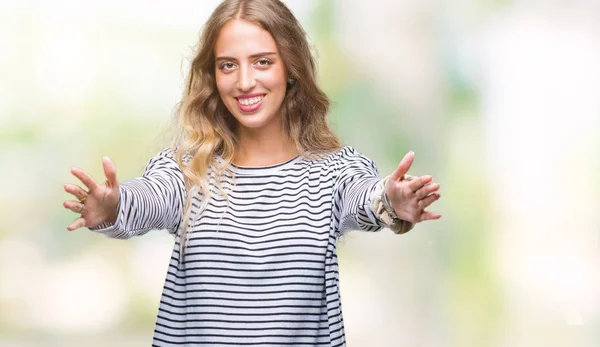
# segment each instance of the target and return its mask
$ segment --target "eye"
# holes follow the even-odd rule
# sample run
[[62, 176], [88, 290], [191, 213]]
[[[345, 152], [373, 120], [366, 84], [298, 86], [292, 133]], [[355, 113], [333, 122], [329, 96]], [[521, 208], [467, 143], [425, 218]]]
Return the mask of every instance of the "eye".
[[262, 58], [258, 60], [257, 60], [255, 64], [259, 67], [267, 67], [273, 64], [273, 62], [266, 58]]
[[226, 72], [230, 71], [235, 68], [235, 64], [231, 62], [224, 62], [226, 63], [222, 63], [219, 67], [219, 70]]

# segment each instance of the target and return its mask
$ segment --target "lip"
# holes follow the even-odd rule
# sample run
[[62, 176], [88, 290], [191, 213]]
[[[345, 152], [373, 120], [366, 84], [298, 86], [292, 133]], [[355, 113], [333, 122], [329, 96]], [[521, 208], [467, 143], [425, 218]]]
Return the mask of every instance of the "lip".
[[265, 93], [252, 93], [254, 94], [250, 94], [240, 95], [234, 98], [237, 100], [242, 99], [251, 98], [259, 96], [263, 96], [267, 94]]
[[[260, 109], [266, 96], [266, 94], [262, 93], [258, 93], [254, 94], [249, 94], [237, 97], [235, 97], [236, 101], [236, 103], [241, 111], [245, 113], [251, 113], [256, 111]], [[256, 97], [257, 96], [263, 96], [263, 98], [257, 103], [253, 105], [247, 106], [248, 105], [243, 105], [239, 102], [239, 98], [245, 99], [248, 98]]]

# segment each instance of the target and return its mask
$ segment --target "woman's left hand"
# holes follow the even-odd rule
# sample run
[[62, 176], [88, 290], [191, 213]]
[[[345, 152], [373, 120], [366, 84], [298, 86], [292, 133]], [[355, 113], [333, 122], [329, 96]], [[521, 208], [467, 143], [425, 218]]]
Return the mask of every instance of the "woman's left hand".
[[401, 161], [397, 168], [390, 176], [386, 184], [385, 191], [390, 202], [399, 218], [409, 222], [416, 223], [428, 220], [439, 219], [442, 215], [440, 214], [424, 210], [441, 197], [437, 192], [440, 187], [438, 183], [433, 183], [433, 177], [429, 175], [415, 177], [406, 175], [414, 160], [414, 152], [408, 152]]

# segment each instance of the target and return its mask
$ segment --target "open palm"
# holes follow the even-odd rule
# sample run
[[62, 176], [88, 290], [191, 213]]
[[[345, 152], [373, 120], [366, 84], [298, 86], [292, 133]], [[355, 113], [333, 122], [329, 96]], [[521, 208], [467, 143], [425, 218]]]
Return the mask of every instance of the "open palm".
[[77, 200], [64, 201], [63, 207], [81, 215], [76, 220], [67, 227], [67, 230], [72, 231], [78, 228], [83, 227], [91, 228], [99, 225], [105, 222], [115, 223], [118, 213], [117, 208], [120, 198], [119, 184], [117, 180], [115, 166], [109, 158], [105, 157], [103, 160], [103, 167], [106, 178], [105, 183], [99, 184], [87, 173], [83, 170], [75, 167], [71, 168], [71, 173], [81, 181], [86, 186], [88, 190], [84, 190], [81, 186], [68, 184], [64, 186], [65, 191], [73, 195]]
[[401, 161], [397, 168], [390, 176], [386, 183], [385, 191], [390, 202], [399, 218], [413, 223], [440, 218], [440, 214], [424, 210], [441, 197], [436, 191], [441, 187], [438, 183], [433, 183], [433, 177], [429, 175], [414, 177], [407, 174], [414, 160], [414, 152], [408, 152]]

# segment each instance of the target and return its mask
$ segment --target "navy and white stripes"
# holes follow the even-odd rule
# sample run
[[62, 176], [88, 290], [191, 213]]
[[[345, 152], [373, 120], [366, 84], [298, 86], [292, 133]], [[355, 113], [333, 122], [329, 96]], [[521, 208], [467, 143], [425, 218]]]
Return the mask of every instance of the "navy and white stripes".
[[[384, 227], [369, 208], [370, 196], [380, 178], [373, 162], [349, 146], [326, 157], [310, 161], [300, 157], [281, 164], [264, 167], [235, 167], [235, 186], [228, 175], [222, 178], [229, 197], [229, 205], [216, 189], [205, 210], [194, 219], [194, 215], [202, 202], [202, 196], [195, 196], [192, 217], [195, 221], [189, 228], [189, 238], [182, 262], [179, 261], [179, 239], [177, 235], [162, 295], [154, 333], [153, 346], [205, 345], [224, 346], [345, 346], [336, 249], [337, 240], [344, 232], [354, 229], [376, 231]], [[180, 226], [186, 194], [181, 171], [168, 149], [150, 160], [142, 177], [121, 184], [122, 197], [118, 221], [113, 226], [105, 225], [93, 229], [113, 238], [126, 238], [143, 234], [152, 229], [168, 229], [175, 233]]]

